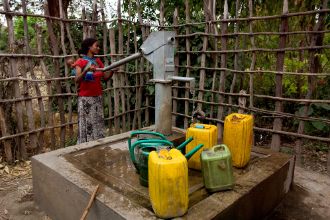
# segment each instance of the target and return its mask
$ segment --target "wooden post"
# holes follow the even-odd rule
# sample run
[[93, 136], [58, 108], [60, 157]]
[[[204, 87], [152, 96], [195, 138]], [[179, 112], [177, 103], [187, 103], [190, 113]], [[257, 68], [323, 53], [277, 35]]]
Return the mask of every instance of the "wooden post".
[[[282, 74], [276, 74], [276, 87], [275, 96], [278, 97], [282, 97], [283, 89], [282, 78]], [[279, 151], [280, 149], [281, 140], [281, 136], [278, 134], [274, 133], [272, 136], [271, 149], [275, 151]], [[284, 63], [285, 53], [284, 51], [282, 52], [278, 52], [277, 55], [276, 70], [280, 72], [282, 72], [284, 68]], [[274, 120], [273, 130], [281, 130], [282, 128], [282, 118], [278, 117], [277, 116]], [[281, 32], [287, 32], [288, 30], [288, 18], [283, 16], [281, 24], [280, 31]], [[287, 35], [284, 34], [280, 35], [279, 49], [280, 48], [285, 48], [286, 46], [286, 36]], [[283, 105], [282, 101], [276, 101], [275, 104], [275, 111], [280, 112], [284, 111], [283, 110]], [[288, 0], [284, 0], [283, 3], [283, 13], [281, 14], [286, 15], [288, 12]]]
[[[137, 102], [139, 90], [139, 81], [138, 66], [138, 62], [139, 61], [135, 60], [135, 72], [136, 70], [135, 79], [135, 94], [136, 100], [135, 98], [134, 113], [132, 126], [132, 130], [134, 130], [136, 129], [138, 125], [137, 124], [137, 114], [138, 102]], [[137, 40], [136, 26], [133, 26], [134, 35], [133, 40], [134, 38], [134, 51], [136, 54], [138, 50], [137, 45]]]
[[[186, 77], [190, 77], [191, 65], [190, 53], [189, 53], [191, 49], [191, 46], [189, 37], [187, 37], [186, 40], [186, 51], [188, 52], [186, 55], [187, 64], [186, 65]], [[185, 7], [186, 23], [190, 23], [190, 11], [189, 0], [185, 0]], [[188, 115], [189, 113], [189, 102], [187, 99], [185, 102], [185, 115]], [[184, 127], [185, 129], [188, 128], [189, 124], [189, 118], [185, 117], [184, 120]], [[188, 99], [189, 99], [190, 93], [190, 91], [186, 89], [185, 92], [185, 98]], [[191, 27], [187, 26], [185, 28], [186, 35], [189, 35], [190, 33], [190, 28]], [[190, 83], [186, 83], [186, 87], [188, 87]], [[193, 99], [196, 97], [192, 97]]]
[[160, 30], [164, 30], [165, 21], [164, 16], [165, 12], [164, 5], [165, 7], [165, 2], [164, 0], [160, 0], [160, 20], [159, 18], [160, 24]]
[[[0, 106], [0, 127], [1, 135], [4, 136], [8, 136], [9, 134], [9, 132], [7, 128], [7, 123], [6, 123], [4, 110], [2, 104]], [[4, 140], [4, 149], [6, 158], [6, 162], [10, 164], [14, 162], [14, 161], [11, 144], [9, 140]]]
[[[178, 74], [179, 56], [177, 53], [174, 58], [174, 66], [175, 64], [174, 75], [177, 76]], [[175, 7], [174, 13], [173, 16], [174, 25], [178, 25], [178, 7]], [[175, 113], [177, 113], [177, 109], [178, 105], [177, 100], [173, 99], [172, 102], [173, 107], [172, 110]], [[176, 127], [177, 126], [176, 124], [177, 118], [175, 114], [173, 115], [172, 116], [172, 126]], [[173, 88], [172, 94], [173, 92], [173, 97], [178, 97], [178, 90], [177, 88]], [[175, 46], [178, 50], [179, 46], [178, 38], [175, 42]], [[174, 32], [175, 30], [176, 35], [178, 35], [178, 27], [174, 27]], [[173, 82], [174, 86], [178, 86], [178, 82]]]
[[[89, 37], [88, 32], [88, 24], [85, 22], [83, 22], [83, 39], [87, 39], [85, 38]], [[82, 9], [82, 20], [87, 20], [86, 11], [84, 6]]]
[[[216, 96], [213, 91], [217, 90], [216, 89], [216, 85], [218, 84], [217, 79], [217, 75], [218, 71], [217, 70], [213, 70], [212, 88], [211, 101], [212, 102], [214, 102], [215, 96]], [[210, 11], [212, 11], [212, 16], [211, 20], [216, 20], [215, 10], [216, 6], [216, 1], [213, 1], [211, 5], [210, 6]], [[218, 35], [217, 23], [213, 23], [211, 32], [215, 34], [215, 35]], [[214, 54], [213, 58], [214, 64], [214, 68], [218, 68], [218, 54]], [[219, 50], [218, 49], [218, 37], [216, 36], [214, 38], [214, 44], [213, 46], [215, 51]], [[214, 110], [214, 106], [213, 103], [210, 107], [210, 116], [208, 117], [213, 118], [214, 116], [213, 117]]]
[[[6, 18], [8, 30], [8, 39], [9, 51], [12, 53], [16, 52], [15, 51], [14, 45], [15, 43], [15, 39], [14, 32], [12, 15], [8, 14], [6, 14]], [[23, 115], [24, 117], [23, 111], [24, 111], [22, 102], [15, 102], [16, 116], [18, 131], [19, 133], [24, 132]], [[19, 138], [18, 136], [19, 159], [23, 159], [23, 160], [27, 159], [26, 145], [25, 144], [24, 136], [20, 136]], [[10, 58], [9, 59], [9, 71], [11, 76], [13, 77], [17, 77], [18, 75], [17, 63], [17, 59], [12, 57]], [[18, 79], [13, 82], [14, 86], [14, 94], [15, 98], [20, 98], [20, 91]], [[5, 13], [10, 11], [10, 7], [8, 1], [9, 0], [4, 0], [3, 3]]]
[[[236, 84], [237, 74], [235, 71], [233, 74], [233, 77], [230, 89], [230, 93], [234, 93], [235, 86]], [[239, 69], [238, 65], [238, 61], [239, 55], [240, 54], [236, 53], [234, 55], [234, 70], [238, 70]], [[236, 6], [235, 17], [237, 18], [239, 17], [240, 5], [240, 1], [238, 0], [236, 0]], [[239, 46], [239, 39], [238, 35], [235, 35], [235, 50], [237, 50]], [[234, 33], [237, 34], [239, 29], [239, 23], [238, 21], [235, 25], [234, 29]], [[230, 94], [228, 102], [231, 106], [232, 104], [232, 97]], [[232, 109], [233, 108], [229, 107], [228, 112], [228, 114], [230, 114]]]
[[[31, 131], [35, 130], [35, 122], [33, 109], [32, 104], [32, 100], [27, 100], [25, 101], [27, 114], [28, 121], [28, 125], [29, 131]], [[25, 54], [30, 54], [29, 40], [28, 31], [27, 17], [25, 14], [23, 17], [24, 33]], [[35, 78], [34, 75], [33, 65], [30, 63], [28, 58], [24, 58], [24, 69], [21, 74], [24, 78], [28, 78], [26, 72], [30, 71], [31, 78]], [[38, 143], [37, 136], [37, 134], [30, 134], [30, 148], [35, 149], [37, 149], [40, 153], [43, 143], [43, 142]], [[30, 97], [29, 92], [28, 85], [27, 81], [23, 81], [24, 96], [26, 97]], [[26, 1], [22, 0], [23, 13], [26, 14]], [[36, 89], [36, 93], [40, 93], [39, 87], [34, 83], [33, 84], [34, 88]], [[38, 99], [39, 106], [42, 110], [43, 108], [42, 99]], [[42, 116], [44, 120], [44, 115], [40, 115], [41, 117], [42, 119]], [[41, 111], [40, 111], [41, 114], [45, 112]]]
[[[112, 135], [114, 131], [113, 126], [114, 122], [112, 122], [112, 119], [111, 119], [113, 115], [113, 108], [112, 93], [114, 93], [114, 91], [115, 90], [111, 89], [111, 81], [112, 83], [112, 89], [114, 86], [114, 79], [112, 76], [112, 79], [108, 80], [107, 84], [107, 88], [109, 89], [108, 97], [109, 107], [109, 135]], [[113, 31], [110, 28], [109, 30], [109, 42], [111, 42], [113, 37], [111, 32]], [[111, 54], [111, 44], [110, 47], [110, 56], [111, 62], [114, 61], [114, 57]], [[113, 121], [115, 121], [114, 119]]]
[[[137, 95], [137, 105], [138, 109], [137, 110], [138, 128], [141, 128], [142, 126], [141, 112], [142, 102], [142, 93], [143, 79], [144, 65], [144, 61], [145, 61], [143, 57], [140, 58], [139, 71], [140, 73], [138, 74], [140, 79], [139, 82], [140, 82], [138, 85], [139, 91]], [[138, 14], [138, 19], [141, 26], [142, 36], [142, 38], [143, 42], [146, 38], [146, 35], [145, 26], [142, 19], [142, 12], [141, 14], [142, 9], [140, 4], [140, 0], [138, 0], [136, 1]]]
[[[144, 126], [148, 126], [150, 125], [149, 118], [150, 118], [149, 116], [149, 112], [150, 100], [149, 95], [147, 95], [145, 96], [146, 104], [145, 115], [145, 119]], [[151, 66], [149, 62], [147, 60], [146, 65], [146, 70], [147, 72], [151, 71]], [[149, 36], [150, 32], [150, 27], [147, 27], [146, 30], [146, 39]], [[149, 73], [146, 73], [146, 82], [149, 82], [150, 78], [150, 77]]]
[[[327, 172], [329, 176], [330, 174], [330, 150], [328, 150], [327, 164]], [[330, 137], [330, 136], [329, 135], [329, 137]]]
[[[131, 38], [130, 33], [131, 29], [131, 0], [129, 0], [128, 11], [128, 19], [130, 22], [128, 22], [127, 33], [126, 51], [126, 54], [130, 54], [130, 44]], [[127, 126], [128, 130], [131, 130], [131, 113], [129, 112], [127, 114]], [[129, 66], [130, 65], [126, 64], [126, 68], [125, 81], [127, 85], [129, 85], [128, 74], [127, 74], [129, 71]], [[128, 98], [126, 100], [127, 111], [129, 111], [131, 110], [130, 99]], [[127, 94], [128, 92], [128, 97], [131, 97], [132, 94], [131, 93], [130, 89], [126, 89]]]
[[[108, 29], [107, 31], [107, 26], [106, 19], [104, 11], [105, 6], [103, 1], [101, 1], [101, 14], [103, 29], [103, 53], [105, 56], [108, 52], [108, 47], [107, 42], [108, 40], [107, 35]], [[106, 88], [110, 90], [107, 90], [106, 94], [107, 95], [103, 98], [108, 100], [108, 112], [109, 118], [108, 123], [109, 131], [107, 134], [107, 135], [111, 135], [112, 133], [111, 129], [112, 129], [111, 123], [110, 114], [112, 110], [110, 107], [111, 94], [111, 91], [110, 86], [111, 88], [110, 82], [111, 80], [109, 79], [106, 84], [107, 85]], [[109, 65], [109, 61], [107, 55], [104, 60], [105, 67]]]
[[[309, 51], [309, 67], [310, 73], [316, 73], [320, 71], [320, 62], [319, 57], [315, 55], [320, 51], [313, 49]], [[302, 163], [301, 152], [302, 154], [302, 140], [298, 139], [294, 147], [294, 152], [296, 156], [296, 161], [297, 165], [301, 165]], [[306, 95], [305, 99], [311, 99], [315, 90], [315, 80], [316, 82], [315, 76], [308, 76], [308, 91]], [[320, 14], [319, 15], [318, 22], [316, 22], [313, 28], [313, 31], [321, 31], [325, 29], [325, 20], [326, 14], [322, 13]], [[322, 45], [323, 40], [319, 40], [323, 38], [324, 34], [319, 34], [315, 33], [317, 34], [311, 34], [311, 36], [310, 45], [313, 47]], [[300, 120], [297, 133], [299, 134], [303, 134], [305, 129], [305, 124], [304, 120]], [[308, 117], [308, 113], [310, 105], [310, 103], [305, 103], [302, 116], [304, 117]], [[328, 0], [323, 0], [322, 6], [322, 10], [327, 8]], [[329, 150], [328, 159], [328, 171], [329, 173], [330, 163], [329, 161], [330, 157], [330, 152]]]
[[[93, 0], [93, 5], [92, 3], [93, 10], [92, 17], [92, 21], [97, 21], [97, 0]], [[90, 37], [95, 38], [96, 38], [96, 27], [97, 25], [93, 23], [90, 30], [91, 32]]]
[[[46, 125], [46, 118], [45, 114], [44, 105], [42, 98], [38, 98], [38, 103], [40, 114], [40, 125], [43, 129]], [[24, 20], [24, 27], [26, 47], [26, 53], [29, 54], [31, 53], [31, 49], [28, 43], [29, 42], [28, 37], [28, 27], [27, 20]], [[44, 146], [45, 146], [44, 135], [44, 131], [42, 131], [39, 133], [38, 144], [38, 152], [41, 152]], [[32, 62], [29, 61], [28, 63], [28, 67], [30, 72], [31, 78], [35, 80], [36, 78], [35, 74], [34, 73]], [[41, 92], [39, 86], [36, 84], [38, 83], [32, 83], [34, 84], [34, 88], [37, 96], [41, 96]], [[23, 7], [23, 12], [25, 15], [26, 11], [26, 4], [24, 4]]]
[[[250, 95], [249, 100], [249, 107], [251, 111], [254, 107], [254, 74], [251, 72], [249, 74], [249, 91]], [[255, 70], [256, 58], [256, 53], [254, 50], [252, 53], [252, 58], [250, 66], [250, 71], [253, 71]], [[252, 0], [249, 0], [249, 17], [253, 17], [253, 4]], [[250, 38], [251, 45], [252, 49], [256, 49], [254, 35], [251, 35]], [[253, 22], [251, 19], [249, 22], [249, 33], [253, 34]], [[255, 144], [254, 137], [253, 135], [253, 141], [252, 145], [254, 145]], [[244, 74], [242, 77], [242, 83], [243, 85], [244, 78]]]
[[[113, 80], [114, 98], [114, 123], [115, 131], [114, 129], [115, 134], [121, 133], [120, 132], [120, 120], [118, 115], [119, 115], [120, 96], [120, 92], [118, 88], [119, 86], [119, 76], [116, 74], [113, 75]], [[110, 42], [110, 50], [112, 55], [111, 57], [111, 61], [115, 61], [116, 60], [113, 54], [116, 54], [115, 39], [115, 33], [114, 29], [111, 28], [109, 32]]]
[[[125, 82], [125, 78], [124, 65], [123, 65], [119, 67], [119, 73], [118, 71], [119, 77], [118, 76], [119, 82], [119, 84], [118, 84], [121, 88], [120, 87], [121, 102], [122, 122], [122, 128], [121, 132], [126, 132], [126, 110], [125, 91], [124, 87], [126, 83]], [[123, 54], [123, 29], [121, 13], [121, 0], [118, 0], [117, 5], [118, 25], [118, 52], [119, 54]], [[123, 58], [121, 55], [120, 58]]]
[[[77, 52], [72, 38], [70, 28], [70, 24], [67, 22], [65, 22], [65, 26], [67, 34], [67, 38], [68, 36], [71, 52], [73, 54], [77, 54]], [[67, 12], [64, 12], [64, 18], [67, 18]]]
[[[59, 54], [58, 41], [53, 29], [53, 23], [50, 19], [46, 19], [47, 26], [53, 55], [58, 56], [59, 56]], [[59, 96], [57, 99], [58, 107], [60, 115], [60, 122], [61, 124], [65, 124], [64, 105], [63, 98]], [[54, 58], [53, 60], [54, 66], [54, 73], [55, 77], [60, 77], [60, 64], [58, 58]], [[66, 131], [65, 127], [61, 127], [60, 130], [60, 146], [62, 149], [65, 145], [65, 135]], [[55, 81], [56, 88], [56, 92], [61, 95], [61, 86], [59, 81]], [[44, 6], [44, 12], [46, 16], [49, 16], [48, 6], [47, 5], [47, 1], [45, 1]]]
[[[219, 91], [221, 92], [225, 92], [226, 71], [222, 70], [221, 69], [220, 78], [220, 82]], [[222, 35], [221, 39], [221, 50], [227, 50], [227, 37]], [[221, 143], [222, 141], [223, 125], [220, 123], [217, 124], [218, 130], [218, 139]], [[221, 68], [226, 68], [227, 66], [227, 55], [225, 54], [221, 54]], [[223, 116], [224, 107], [220, 105], [218, 109], [217, 119], [222, 120]], [[222, 34], [226, 34], [227, 33], [228, 23], [226, 22], [222, 22], [221, 25], [221, 32]], [[225, 0], [224, 3], [224, 12], [223, 19], [227, 19], [228, 17], [228, 7], [227, 0]], [[224, 103], [224, 97], [221, 93], [219, 96], [218, 103]]]
[[[52, 111], [52, 102], [53, 98], [51, 97], [49, 97], [48, 100], [47, 119], [49, 127], [53, 127], [54, 125], [54, 115]], [[37, 47], [37, 52], [40, 56], [42, 53], [42, 40], [41, 27], [37, 25], [36, 26]], [[54, 128], [51, 128], [50, 131], [50, 147], [51, 149], [55, 149], [56, 143], [55, 136], [55, 132]], [[41, 69], [43, 74], [44, 74], [46, 79], [51, 79], [51, 77], [48, 71], [43, 59], [41, 59], [40, 62]], [[47, 81], [47, 94], [50, 96], [52, 95], [52, 81]], [[44, 142], [45, 146], [49, 146], [49, 144]]]
[[[250, 95], [249, 102], [249, 108], [252, 109], [254, 105], [254, 76], [252, 72], [250, 72], [249, 75], [249, 91]], [[252, 53], [252, 58], [250, 66], [250, 71], [254, 71], [255, 69], [256, 57], [256, 53], [254, 50]], [[253, 5], [252, 0], [249, 0], [249, 17], [253, 17]], [[255, 49], [255, 40], [253, 34], [252, 36], [251, 34], [250, 38], [252, 49]], [[252, 34], [253, 32], [253, 23], [252, 21], [253, 20], [249, 21], [249, 32]]]
[[[208, 38], [205, 34], [205, 36], [203, 36], [203, 46], [202, 50], [203, 52], [201, 56], [201, 67], [200, 74], [199, 87], [198, 100], [201, 101], [203, 100], [204, 92], [203, 93], [205, 82], [205, 69], [204, 69], [206, 66], [206, 55], [205, 51], [207, 50], [208, 44]], [[208, 2], [211, 0], [204, 0], [204, 11], [205, 21], [207, 22], [205, 25], [205, 32], [206, 34], [209, 33], [209, 25], [208, 23], [210, 19], [209, 15], [208, 4]], [[197, 108], [202, 109], [202, 103], [198, 101]], [[195, 106], [192, 107], [195, 108]], [[193, 111], [195, 110], [194, 108]]]
[[[65, 42], [65, 25], [63, 21], [60, 22], [61, 38], [61, 43], [63, 55], [66, 56], [67, 54], [67, 52]], [[70, 95], [67, 100], [68, 110], [68, 120], [71, 124], [72, 122], [72, 98]], [[62, 0], [59, 0], [59, 5], [60, 17], [63, 19], [65, 19], [65, 15], [62, 4]], [[67, 66], [65, 61], [64, 64], [64, 73], [65, 77], [67, 77], [71, 74], [69, 74], [68, 64]], [[67, 80], [65, 83], [66, 91], [67, 93], [71, 93], [70, 84]], [[73, 136], [73, 124], [69, 125], [69, 137], [72, 138]]]

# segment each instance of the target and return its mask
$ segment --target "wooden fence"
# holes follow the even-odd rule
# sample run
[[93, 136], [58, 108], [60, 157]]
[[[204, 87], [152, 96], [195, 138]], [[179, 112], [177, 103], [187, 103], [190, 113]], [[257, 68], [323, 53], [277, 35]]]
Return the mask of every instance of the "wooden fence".
[[[89, 36], [98, 37], [103, 48], [102, 60], [107, 64], [136, 52], [151, 31], [162, 30], [171, 30], [177, 33], [176, 40], [175, 75], [197, 77], [196, 97], [189, 92], [189, 84], [173, 83], [173, 122], [175, 126], [188, 127], [193, 109], [199, 108], [207, 112], [207, 121], [218, 125], [220, 141], [222, 136], [224, 117], [229, 113], [239, 111], [254, 114], [256, 122], [254, 131], [271, 134], [271, 149], [279, 151], [282, 136], [297, 138], [294, 150], [298, 157], [301, 153], [302, 138], [330, 143], [330, 136], [305, 134], [305, 126], [307, 122], [320, 122], [330, 127], [330, 116], [310, 116], [309, 111], [312, 104], [330, 104], [330, 100], [314, 98], [315, 91], [326, 85], [316, 84], [320, 79], [328, 79], [330, 75], [320, 67], [319, 55], [329, 51], [330, 45], [324, 43], [323, 37], [330, 32], [326, 27], [325, 20], [330, 11], [327, 7], [329, 1], [325, 0], [318, 10], [295, 12], [289, 12], [288, 1], [284, 0], [282, 14], [258, 17], [254, 16], [252, 0], [248, 0], [248, 17], [240, 17], [240, 0], [236, 0], [236, 14], [229, 16], [227, 1], [223, 1], [223, 11], [217, 15], [215, 1], [204, 0], [205, 21], [193, 22], [191, 5], [185, 0], [185, 17], [179, 17], [179, 6], [173, 12], [166, 12], [166, 2], [161, 0], [159, 24], [146, 23], [146, 18], [142, 17], [142, 8], [139, 1], [128, 3], [137, 9], [137, 16], [130, 13], [128, 18], [122, 19], [120, 0], [117, 9], [116, 19], [107, 20], [103, 5], [99, 8], [94, 0], [92, 13], [88, 14], [83, 8], [81, 19], [68, 19], [59, 0], [60, 17], [49, 16], [47, 1], [45, 1], [43, 14], [35, 14], [27, 13], [26, 0], [22, 0], [22, 11], [11, 11], [7, 0], [3, 0], [3, 8], [0, 12], [5, 18], [8, 36], [8, 46], [6, 51], [0, 53], [1, 66], [0, 71], [0, 126], [1, 132], [0, 145], [8, 162], [18, 159], [25, 159], [30, 155], [42, 152], [47, 148], [54, 149], [74, 144], [76, 133], [76, 91], [68, 67], [64, 65], [66, 57], [77, 57], [78, 42], [72, 37], [77, 35], [73, 30], [82, 32], [82, 38]], [[119, 72], [104, 86], [105, 120], [110, 135], [140, 128], [153, 123], [154, 107], [153, 86], [149, 82], [152, 77], [152, 66], [142, 58], [119, 68]], [[307, 80], [307, 93], [302, 97], [285, 97], [284, 78], [289, 76], [298, 81]], [[290, 26], [290, 18], [309, 16], [318, 18], [311, 29], [303, 29]], [[41, 24], [35, 26], [36, 35], [33, 49], [29, 34], [28, 18], [40, 18], [47, 28], [47, 40]], [[256, 94], [261, 79], [267, 75], [275, 81], [272, 94]], [[287, 69], [284, 61], [295, 53], [301, 61], [307, 62], [305, 67], [292, 72]], [[24, 34], [23, 42], [18, 42], [15, 35], [14, 18], [23, 17]], [[255, 31], [255, 23], [277, 21], [279, 26], [273, 28], [269, 31]], [[260, 39], [274, 37], [276, 47], [259, 47]], [[258, 61], [266, 53], [276, 62], [268, 68]], [[295, 36], [305, 36], [309, 40], [298, 45], [294, 42]], [[303, 106], [299, 114], [293, 109], [285, 108], [291, 104]], [[165, 13], [173, 13], [173, 23], [169, 25], [165, 18]], [[81, 29], [72, 29], [74, 25], [81, 25]], [[269, 108], [265, 103], [271, 103]]]

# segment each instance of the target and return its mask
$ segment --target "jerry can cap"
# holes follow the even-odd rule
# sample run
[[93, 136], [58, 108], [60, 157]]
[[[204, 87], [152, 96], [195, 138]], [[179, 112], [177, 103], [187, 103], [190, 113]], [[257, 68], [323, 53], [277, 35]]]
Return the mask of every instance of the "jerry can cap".
[[192, 124], [191, 127], [199, 129], [209, 129], [213, 126], [212, 125], [206, 124], [194, 123], [196, 124]]

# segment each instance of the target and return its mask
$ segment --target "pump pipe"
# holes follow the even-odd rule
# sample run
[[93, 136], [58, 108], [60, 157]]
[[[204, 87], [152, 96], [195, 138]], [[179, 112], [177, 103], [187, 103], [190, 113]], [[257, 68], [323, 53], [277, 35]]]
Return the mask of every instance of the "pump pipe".
[[110, 65], [106, 67], [102, 68], [96, 68], [96, 71], [108, 71], [115, 68], [125, 64], [129, 62], [137, 59], [144, 56], [143, 55], [141, 52], [136, 52], [138, 53], [133, 54], [118, 61], [114, 62]]

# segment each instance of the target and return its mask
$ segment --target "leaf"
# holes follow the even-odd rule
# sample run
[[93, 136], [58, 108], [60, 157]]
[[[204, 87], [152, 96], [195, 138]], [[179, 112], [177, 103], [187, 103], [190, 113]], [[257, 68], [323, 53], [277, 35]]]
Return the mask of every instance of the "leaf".
[[[299, 116], [303, 116], [304, 114], [304, 110], [305, 106], [303, 106], [299, 108], [298, 113]], [[308, 109], [307, 115], [309, 116], [313, 114], [314, 110], [310, 107]]]
[[317, 122], [312, 122], [312, 125], [317, 129], [322, 131], [328, 126], [326, 124], [322, 122], [316, 121]]
[[330, 105], [329, 104], [321, 103], [323, 104], [319, 104], [319, 107], [324, 108], [322, 109], [329, 110], [330, 112]]

